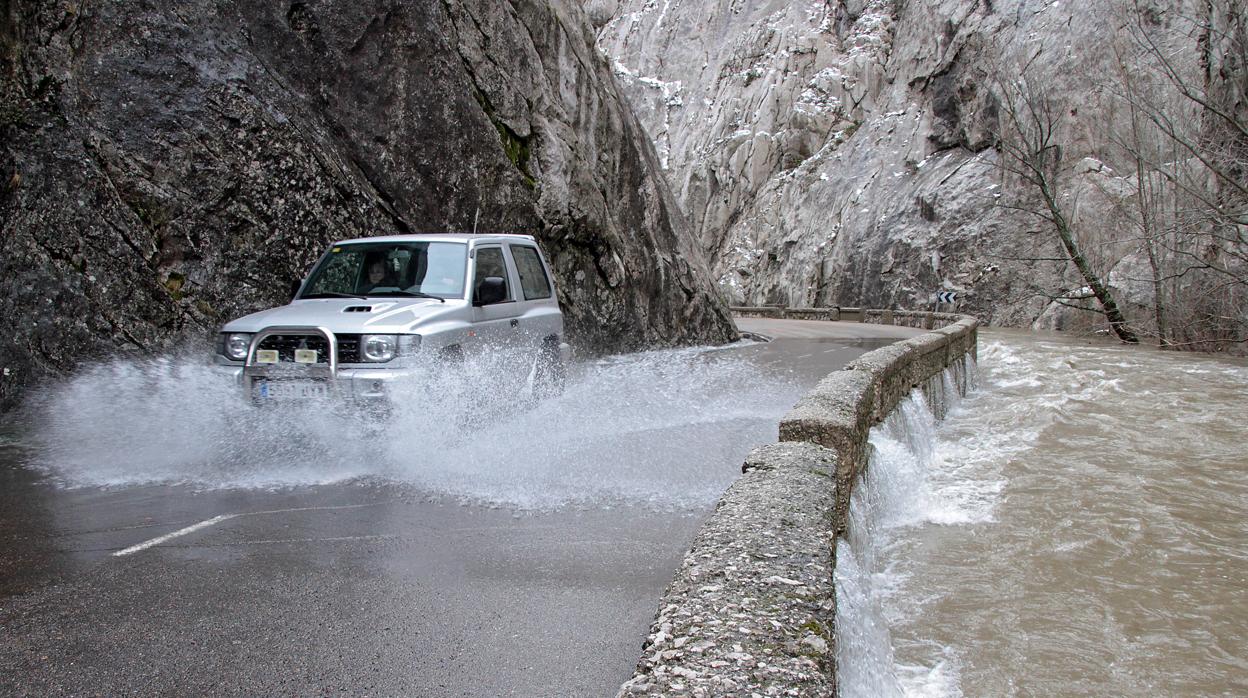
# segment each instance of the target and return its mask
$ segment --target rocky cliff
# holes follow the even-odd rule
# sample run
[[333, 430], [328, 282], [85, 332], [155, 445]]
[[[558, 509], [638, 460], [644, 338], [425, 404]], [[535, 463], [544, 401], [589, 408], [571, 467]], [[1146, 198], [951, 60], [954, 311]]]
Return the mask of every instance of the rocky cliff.
[[[653, 140], [677, 195], [703, 242], [723, 288], [735, 303], [925, 307], [941, 289], [959, 292], [959, 308], [1000, 324], [1069, 325], [1069, 303], [1084, 284], [1055, 243], [1034, 187], [1020, 180], [1000, 145], [1007, 126], [1002, 100], [1023, 74], [1055, 116], [1058, 196], [1095, 266], [1142, 316], [1152, 301], [1151, 277], [1178, 278], [1198, 244], [1170, 246], [1174, 269], [1151, 274], [1144, 260], [1136, 160], [1124, 145], [1146, 110], [1162, 108], [1175, 123], [1205, 118], [1158, 64], [1158, 56], [1174, 56], [1175, 77], [1196, 89], [1244, 83], [1242, 47], [1245, 11], [1235, 3], [1116, 1], [1085, 3], [1026, 0], [806, 0], [584, 0], [600, 41]], [[1148, 85], [1132, 82], [1145, 73], [1161, 76]]]
[[225, 319], [285, 300], [287, 290], [332, 239], [407, 231], [502, 231], [535, 233], [553, 257], [572, 340], [586, 351], [727, 340], [735, 333], [659, 170], [652, 147], [618, 90], [580, 6], [571, 0], [445, 0], [430, 3], [206, 0], [179, 3], [7, 0], [0, 5], [0, 385], [0, 401], [9, 406], [38, 376], [68, 372], [84, 359], [125, 351], [149, 353], [209, 335]]

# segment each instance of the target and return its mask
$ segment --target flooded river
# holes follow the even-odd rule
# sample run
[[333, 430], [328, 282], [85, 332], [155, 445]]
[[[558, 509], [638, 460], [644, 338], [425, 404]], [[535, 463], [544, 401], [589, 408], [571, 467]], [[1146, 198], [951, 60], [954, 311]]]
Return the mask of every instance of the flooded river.
[[837, 548], [842, 696], [1248, 695], [1248, 454], [1245, 425], [1248, 414], [1248, 363], [1014, 333], [982, 332], [977, 390], [950, 405], [947, 419], [937, 424], [924, 401], [912, 398], [871, 434], [874, 453], [867, 480], [855, 493], [851, 536]]

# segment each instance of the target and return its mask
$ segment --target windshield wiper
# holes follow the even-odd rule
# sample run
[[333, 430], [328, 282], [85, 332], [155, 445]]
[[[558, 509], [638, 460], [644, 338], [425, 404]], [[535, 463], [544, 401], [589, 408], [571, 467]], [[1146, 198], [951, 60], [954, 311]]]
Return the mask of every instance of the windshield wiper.
[[444, 298], [418, 291], [396, 290], [392, 291], [385, 291], [380, 293], [374, 294], [374, 298], [380, 296], [382, 297], [398, 295], [410, 297], [436, 299], [443, 303], [446, 302]]
[[301, 296], [300, 299], [331, 298], [344, 298], [367, 299], [367, 296], [355, 294], [344, 293], [329, 291], [317, 292], [319, 293], [308, 294]]

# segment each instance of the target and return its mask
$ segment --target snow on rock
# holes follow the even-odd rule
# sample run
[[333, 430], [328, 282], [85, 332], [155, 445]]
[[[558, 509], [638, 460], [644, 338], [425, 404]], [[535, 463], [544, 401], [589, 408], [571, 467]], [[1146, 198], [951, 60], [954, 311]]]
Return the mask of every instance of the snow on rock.
[[[1036, 205], [1033, 194], [1005, 175], [996, 146], [1000, 103], [989, 85], [1022, 60], [1033, 58], [1030, 70], [1076, 106], [1063, 144], [1070, 153], [1068, 191], [1095, 194], [1079, 205], [1092, 236], [1120, 235], [1120, 228], [1092, 222], [1129, 198], [1129, 182], [1112, 174], [1128, 170], [1109, 156], [1110, 123], [1115, 116], [1091, 76], [1113, 72], [1110, 36], [1122, 27], [1111, 6], [1019, 0], [1013, 3], [949, 0], [916, 3], [893, 0], [618, 0], [598, 21], [598, 48], [628, 70], [615, 72], [662, 156], [667, 176], [710, 258], [723, 293], [735, 304], [923, 306], [938, 288], [961, 288], [960, 308], [1000, 324], [1028, 324], [1049, 306], [1044, 292], [1080, 284], [1071, 267], [1037, 260], [1059, 254], [1051, 235], [1045, 249], [1038, 219], [1016, 208]], [[1132, 251], [1113, 246], [1105, 270]]]

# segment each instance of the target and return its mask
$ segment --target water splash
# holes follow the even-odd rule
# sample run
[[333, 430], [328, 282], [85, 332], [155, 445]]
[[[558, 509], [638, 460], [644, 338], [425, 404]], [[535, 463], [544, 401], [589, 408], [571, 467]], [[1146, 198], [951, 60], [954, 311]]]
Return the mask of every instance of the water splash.
[[100, 365], [63, 384], [38, 409], [39, 425], [32, 465], [66, 487], [179, 483], [201, 488], [272, 488], [375, 479], [407, 485], [420, 491], [507, 506], [542, 509], [580, 503], [599, 506], [622, 502], [669, 508], [702, 506], [716, 498], [738, 473], [738, 464], [751, 447], [775, 440], [777, 420], [800, 396], [801, 387], [790, 375], [764, 371], [736, 352], [677, 350], [646, 353], [584, 366], [570, 377], [564, 394], [538, 401], [499, 392], [507, 361], [495, 357], [469, 363], [459, 372], [427, 370], [421, 377], [396, 387], [399, 407], [382, 422], [348, 408], [276, 409], [255, 406], [242, 399], [232, 381], [200, 362], [173, 359]]

